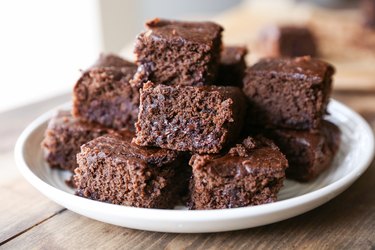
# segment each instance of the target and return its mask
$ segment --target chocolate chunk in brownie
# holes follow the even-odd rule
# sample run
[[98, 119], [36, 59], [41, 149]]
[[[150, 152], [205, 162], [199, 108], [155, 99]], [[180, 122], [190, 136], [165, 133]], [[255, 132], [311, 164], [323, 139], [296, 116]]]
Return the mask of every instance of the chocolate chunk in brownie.
[[217, 85], [235, 86], [242, 87], [242, 83], [246, 66], [245, 56], [247, 55], [247, 51], [246, 47], [238, 46], [225, 46], [222, 52], [221, 56], [218, 73], [216, 81]]
[[331, 166], [334, 157], [337, 151], [340, 141], [340, 131], [338, 127], [332, 123], [327, 121], [323, 121], [321, 126], [318, 130], [311, 132], [307, 131], [284, 129], [275, 129], [267, 132], [267, 136], [273, 139], [280, 149], [286, 156], [289, 162], [289, 167], [286, 171], [287, 178], [291, 178], [303, 182], [312, 180], [318, 176], [325, 170]]
[[135, 49], [136, 61], [140, 68], [132, 84], [139, 86], [147, 80], [160, 84], [171, 85], [184, 85], [188, 86], [199, 85], [206, 85], [212, 82], [215, 78], [220, 57], [222, 27], [212, 22], [183, 22], [159, 19], [157, 18], [146, 23], [147, 30], [138, 36], [135, 45]]
[[76, 162], [76, 154], [79, 153], [81, 145], [95, 138], [107, 133], [108, 129], [102, 127], [98, 125], [86, 123], [72, 117], [71, 113], [68, 111], [60, 111], [51, 119], [46, 130], [44, 139], [41, 144], [44, 152], [44, 157], [51, 167], [73, 171], [78, 166]]
[[97, 138], [85, 144], [81, 147], [81, 151], [77, 156], [77, 160], [79, 167], [75, 170], [74, 181], [77, 188], [76, 194], [80, 196], [109, 203], [146, 208], [173, 208], [179, 201], [180, 193], [188, 187], [189, 172], [189, 168], [187, 164], [186, 156], [171, 150], [155, 148], [140, 147], [131, 143], [134, 134], [124, 129], [121, 134], [111, 133]]
[[317, 57], [317, 43], [315, 38], [312, 32], [308, 27], [298, 26], [268, 26], [261, 30], [258, 39], [258, 52], [264, 57], [287, 57], [310, 56]]
[[247, 69], [244, 83], [243, 90], [249, 101], [248, 123], [253, 126], [253, 124], [296, 129], [314, 129], [318, 128], [325, 113], [331, 91], [332, 83], [332, 76], [334, 73], [334, 68], [328, 63], [308, 57], [299, 57], [292, 59], [281, 58], [269, 59], [264, 59]]
[[361, 0], [361, 8], [363, 16], [364, 24], [365, 26], [370, 28], [375, 29], [375, 0]]
[[230, 149], [229, 153], [222, 155], [193, 155], [190, 161], [193, 171], [193, 176], [190, 183], [191, 199], [188, 205], [191, 209], [217, 209], [241, 207], [268, 203], [276, 201], [278, 192], [283, 185], [285, 177], [285, 169], [289, 166], [285, 157], [273, 142], [263, 137], [248, 137], [241, 143]]
[[137, 118], [139, 102], [139, 89], [131, 86], [129, 81], [133, 76], [137, 69], [136, 65], [121, 58], [113, 55], [102, 55], [96, 64], [83, 73], [83, 74], [76, 84], [73, 91], [73, 115], [83, 120], [90, 122], [94, 122], [110, 128], [119, 129], [127, 128], [128, 129], [134, 129], [134, 124]]
[[175, 86], [157, 85], [147, 82], [141, 91], [140, 100], [140, 108], [138, 120], [136, 124], [136, 134], [135, 143], [142, 146], [156, 146], [181, 151], [190, 151], [200, 153], [218, 153], [223, 147], [236, 140], [241, 131], [243, 124], [243, 118], [246, 111], [246, 101], [241, 90], [236, 87], [202, 86]]

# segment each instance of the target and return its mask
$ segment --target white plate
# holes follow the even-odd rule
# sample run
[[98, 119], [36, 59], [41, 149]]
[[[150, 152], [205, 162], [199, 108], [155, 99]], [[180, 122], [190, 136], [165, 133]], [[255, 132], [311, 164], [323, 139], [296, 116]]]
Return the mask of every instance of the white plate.
[[328, 110], [331, 115], [327, 118], [338, 125], [342, 132], [342, 142], [338, 153], [331, 168], [314, 181], [307, 184], [302, 184], [287, 180], [279, 195], [279, 201], [270, 204], [248, 207], [217, 210], [191, 211], [182, 207], [171, 210], [135, 208], [104, 203], [83, 198], [73, 195], [73, 190], [66, 185], [64, 181], [70, 175], [66, 172], [57, 170], [51, 170], [43, 159], [40, 144], [48, 121], [58, 108], [70, 109], [70, 105], [64, 105], [43, 115], [30, 124], [21, 135], [16, 145], [15, 156], [19, 169], [26, 179], [36, 188], [50, 199], [72, 211], [97, 220], [116, 225], [137, 229], [166, 232], [182, 232], [187, 233], [227, 231], [254, 227], [280, 221], [306, 212], [332, 199], [351, 185], [368, 167], [373, 157], [374, 151], [374, 139], [372, 130], [362, 117], [339, 102], [332, 100], [329, 105]]

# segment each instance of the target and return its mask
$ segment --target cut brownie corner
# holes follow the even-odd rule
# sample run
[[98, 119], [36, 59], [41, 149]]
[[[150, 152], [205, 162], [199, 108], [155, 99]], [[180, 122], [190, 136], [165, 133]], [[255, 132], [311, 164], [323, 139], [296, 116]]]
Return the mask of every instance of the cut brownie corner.
[[289, 162], [289, 167], [286, 172], [287, 178], [296, 180], [302, 182], [306, 182], [314, 180], [331, 166], [340, 144], [341, 131], [335, 124], [324, 120], [320, 128], [316, 130], [312, 131], [285, 129], [272, 129], [264, 131], [264, 134], [272, 138], [286, 156]]
[[193, 155], [189, 163], [192, 167], [193, 175], [190, 184], [190, 200], [188, 204], [190, 209], [218, 209], [239, 207], [257, 205], [273, 202], [277, 200], [277, 194], [283, 185], [285, 177], [285, 170], [289, 166], [285, 157], [271, 140], [259, 136], [257, 137], [248, 137], [241, 143], [231, 148], [228, 153], [221, 155]]
[[141, 91], [140, 106], [140, 110], [138, 120], [136, 124], [136, 134], [135, 143], [142, 146], [154, 146], [181, 151], [187, 151], [201, 153], [218, 153], [221, 149], [237, 139], [241, 132], [243, 125], [243, 118], [246, 111], [246, 101], [240, 89], [235, 87], [223, 87], [213, 86], [191, 87], [158, 85], [148, 82]]
[[97, 138], [85, 144], [81, 147], [81, 151], [77, 156], [77, 160], [79, 167], [75, 170], [74, 181], [77, 188], [76, 194], [83, 197], [114, 204], [147, 208], [172, 208], [180, 202], [182, 193], [187, 189], [190, 172], [185, 155], [171, 150], [157, 148], [139, 147], [131, 142], [132, 137], [134, 136], [133, 132], [124, 130], [119, 133], [111, 133]]
[[319, 128], [327, 107], [332, 88], [332, 76], [334, 72], [333, 66], [323, 61], [306, 56], [305, 57], [289, 58], [274, 58], [262, 59], [251, 67], [247, 69], [243, 84], [243, 90], [248, 99], [249, 104], [248, 125], [252, 125], [274, 127], [279, 127], [304, 130], [311, 130]]
[[223, 29], [220, 25], [210, 22], [186, 22], [162, 19], [156, 18], [146, 23], [146, 31], [138, 35], [136, 40], [134, 52], [136, 56], [136, 62], [139, 67], [136, 76], [132, 81], [133, 86], [141, 86], [143, 82], [150, 80], [158, 84], [172, 85], [195, 86], [209, 85], [215, 79], [220, 58], [221, 44], [221, 34]]
[[224, 46], [222, 51], [220, 60], [218, 73], [216, 79], [215, 84], [225, 86], [233, 86], [242, 87], [243, 78], [247, 66], [245, 58], [248, 52], [246, 46]]
[[74, 87], [73, 92], [73, 116], [89, 122], [94, 122], [113, 129], [134, 129], [134, 124], [137, 118], [139, 101], [139, 88], [133, 87], [129, 82], [133, 77], [137, 69], [136, 65], [121, 58], [113, 55], [104, 55], [99, 58], [97, 62], [90, 68], [84, 72]]
[[44, 138], [41, 144], [43, 150], [44, 156], [50, 167], [73, 171], [78, 166], [76, 162], [76, 154], [79, 153], [81, 145], [108, 132], [108, 129], [96, 124], [87, 123], [73, 117], [69, 111], [59, 111], [49, 122], [47, 129], [45, 132]]

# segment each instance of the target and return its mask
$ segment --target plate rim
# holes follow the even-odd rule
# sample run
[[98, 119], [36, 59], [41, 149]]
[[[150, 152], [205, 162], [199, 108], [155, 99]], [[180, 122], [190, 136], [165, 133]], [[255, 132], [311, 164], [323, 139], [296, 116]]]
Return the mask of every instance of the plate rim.
[[[19, 137], [15, 146], [14, 155], [18, 169], [27, 181], [39, 191], [53, 201], [62, 206], [81, 214], [75, 208], [83, 206], [90, 206], [91, 211], [99, 213], [103, 213], [103, 209], [110, 209], [112, 215], [121, 216], [128, 214], [132, 214], [132, 218], [153, 221], [161, 221], [174, 222], [177, 220], [184, 222], [210, 222], [220, 220], [224, 221], [269, 214], [294, 208], [303, 206], [309, 203], [320, 203], [307, 209], [302, 209], [303, 211], [281, 219], [271, 221], [275, 222], [299, 215], [316, 207], [330, 200], [342, 192], [363, 174], [369, 166], [374, 156], [374, 132], [364, 118], [350, 108], [338, 101], [331, 99], [329, 105], [336, 105], [354, 118], [360, 126], [363, 134], [372, 135], [365, 137], [368, 146], [363, 150], [362, 155], [354, 168], [344, 176], [330, 184], [313, 191], [294, 197], [272, 203], [254, 206], [226, 209], [204, 210], [185, 210], [142, 208], [111, 204], [79, 197], [57, 188], [45, 182], [36, 175], [28, 165], [24, 157], [25, 145], [27, 140], [37, 128], [44, 124], [57, 110], [69, 107], [72, 103], [66, 103], [58, 106], [50, 110], [38, 117], [25, 128]], [[65, 197], [72, 200], [75, 203], [73, 207], [69, 207], [60, 200]], [[164, 232], [184, 232], [184, 231], [166, 231]], [[215, 232], [215, 230], [209, 230], [204, 232]], [[191, 232], [202, 232], [200, 230], [192, 231]], [[86, 214], [85, 216], [97, 219]], [[319, 202], [319, 198], [325, 200]], [[57, 198], [51, 196], [55, 194]]]

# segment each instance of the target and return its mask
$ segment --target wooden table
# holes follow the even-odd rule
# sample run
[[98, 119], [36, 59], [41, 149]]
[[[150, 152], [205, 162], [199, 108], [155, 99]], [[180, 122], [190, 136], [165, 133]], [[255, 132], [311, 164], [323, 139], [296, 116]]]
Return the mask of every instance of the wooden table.
[[[82, 249], [109, 248], [142, 249], [211, 249], [240, 248], [247, 249], [251, 248], [268, 249], [299, 249], [303, 248], [320, 249], [375, 249], [375, 162], [371, 165], [364, 175], [345, 192], [326, 204], [305, 214], [274, 224], [245, 230], [221, 233], [201, 234], [175, 234], [150, 232], [128, 229], [110, 225], [81, 216], [62, 207], [49, 200], [33, 188], [17, 171], [13, 157], [13, 150], [16, 139], [24, 127], [33, 119], [50, 108], [69, 100], [69, 95], [65, 95], [53, 99], [8, 112], [0, 114], [0, 248], [21, 249], [32, 248], [41, 249]], [[361, 92], [335, 92], [334, 97], [350, 106], [362, 114], [375, 129], [375, 93]]]

